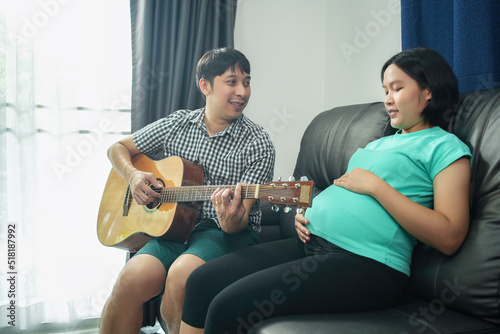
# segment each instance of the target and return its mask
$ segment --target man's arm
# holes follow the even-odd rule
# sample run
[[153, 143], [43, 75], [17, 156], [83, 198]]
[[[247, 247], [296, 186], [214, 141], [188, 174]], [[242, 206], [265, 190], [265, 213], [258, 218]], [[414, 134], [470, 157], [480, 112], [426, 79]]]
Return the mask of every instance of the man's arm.
[[132, 136], [129, 136], [111, 145], [107, 152], [108, 157], [111, 162], [113, 167], [117, 173], [125, 179], [130, 185], [133, 198], [141, 205], [149, 204], [155, 198], [160, 196], [160, 194], [151, 189], [150, 184], [152, 184], [159, 189], [163, 185], [157, 181], [154, 174], [140, 171], [132, 165], [132, 158], [141, 152], [134, 143]]
[[217, 189], [212, 195], [211, 200], [215, 208], [222, 230], [231, 234], [237, 233], [243, 230], [247, 225], [249, 221], [249, 217], [252, 206], [256, 203], [256, 199], [241, 199], [241, 184], [238, 183], [234, 191], [227, 189]]
[[228, 233], [238, 233], [248, 226], [251, 210], [256, 201], [255, 199], [241, 199], [241, 184], [260, 184], [270, 182], [274, 171], [275, 155], [275, 149], [268, 135], [264, 133], [260, 138], [252, 143], [253, 147], [249, 151], [253, 152], [252, 156], [248, 159], [249, 163], [246, 169], [245, 174], [242, 178], [242, 182], [237, 185], [234, 192], [229, 189], [224, 190], [218, 189], [213, 193], [211, 199], [217, 214], [221, 228]]

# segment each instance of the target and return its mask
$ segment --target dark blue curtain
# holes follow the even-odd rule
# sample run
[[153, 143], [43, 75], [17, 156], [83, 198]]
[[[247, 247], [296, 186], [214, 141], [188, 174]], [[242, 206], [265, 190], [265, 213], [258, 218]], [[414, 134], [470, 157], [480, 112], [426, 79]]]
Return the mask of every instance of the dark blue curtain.
[[449, 62], [458, 78], [460, 91], [466, 92], [500, 87], [500, 1], [494, 0], [441, 0], [437, 1], [419, 0], [401, 0], [402, 42], [403, 50], [419, 46], [429, 47], [441, 53]]
[[132, 106], [131, 110], [132, 132], [179, 109], [195, 109], [204, 106], [204, 100], [195, 83], [195, 73], [197, 62], [208, 49], [223, 47], [232, 47], [234, 43], [233, 35], [237, 0], [130, 0], [132, 37]]

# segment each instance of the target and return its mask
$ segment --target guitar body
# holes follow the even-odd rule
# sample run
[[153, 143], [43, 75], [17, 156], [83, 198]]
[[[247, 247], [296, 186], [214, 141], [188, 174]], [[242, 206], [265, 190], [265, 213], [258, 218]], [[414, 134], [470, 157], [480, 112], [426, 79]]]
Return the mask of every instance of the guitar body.
[[[103, 245], [136, 251], [143, 247], [150, 239], [159, 237], [171, 240], [183, 242], [188, 238], [193, 229], [199, 210], [199, 202], [188, 202], [156, 203], [145, 206], [137, 204], [130, 196], [128, 183], [112, 169], [109, 175], [101, 201], [98, 217], [97, 230], [98, 238]], [[133, 158], [133, 165], [140, 170], [153, 173], [160, 182], [166, 187], [195, 186], [203, 184], [203, 171], [200, 166], [179, 157], [171, 157], [158, 161], [154, 161], [141, 154]]]
[[[158, 181], [164, 185], [161, 189], [152, 188], [161, 196], [153, 202], [147, 205], [138, 205], [132, 197], [128, 183], [112, 169], [109, 175], [102, 197], [98, 215], [97, 230], [98, 238], [103, 245], [116, 247], [132, 251], [137, 251], [153, 238], [161, 238], [181, 242], [186, 241], [194, 228], [200, 206], [203, 201], [210, 201], [211, 195], [217, 188], [235, 190], [236, 185], [203, 185], [204, 174], [202, 168], [198, 165], [178, 157], [171, 157], [158, 161], [154, 161], [141, 154], [133, 158], [132, 162], [135, 167], [142, 171], [153, 173]], [[262, 200], [272, 204], [277, 209], [276, 205], [285, 205], [285, 212], [290, 212], [290, 206], [305, 207], [311, 207], [314, 187], [314, 181], [299, 181], [292, 180], [250, 185], [241, 185], [241, 195], [243, 199]]]

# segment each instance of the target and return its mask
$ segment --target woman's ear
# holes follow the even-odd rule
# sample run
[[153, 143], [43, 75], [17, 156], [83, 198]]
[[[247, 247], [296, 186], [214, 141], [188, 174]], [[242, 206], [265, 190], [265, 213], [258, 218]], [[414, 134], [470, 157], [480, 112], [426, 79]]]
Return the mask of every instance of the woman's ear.
[[206, 96], [208, 96], [211, 92], [211, 86], [207, 79], [201, 78], [199, 82], [199, 86], [202, 93]]
[[432, 93], [429, 87], [428, 87], [424, 89], [425, 97], [428, 102], [432, 99]]

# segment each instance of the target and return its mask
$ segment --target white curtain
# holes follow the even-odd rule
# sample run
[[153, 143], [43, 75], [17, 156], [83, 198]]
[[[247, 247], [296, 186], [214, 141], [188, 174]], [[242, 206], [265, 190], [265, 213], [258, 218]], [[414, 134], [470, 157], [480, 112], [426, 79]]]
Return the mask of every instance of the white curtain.
[[130, 103], [131, 59], [129, 2], [117, 0], [0, 0], [0, 257], [0, 332], [8, 327], [15, 332], [45, 329], [49, 331], [79, 329], [87, 319], [97, 319], [125, 260], [125, 251], [102, 246], [96, 237], [96, 221], [101, 195], [111, 166], [105, 154], [110, 144], [130, 133]]

